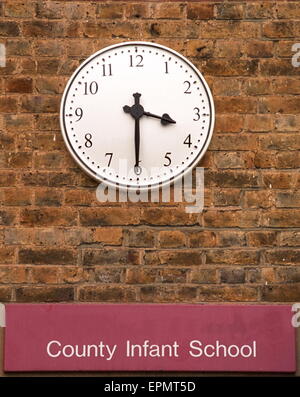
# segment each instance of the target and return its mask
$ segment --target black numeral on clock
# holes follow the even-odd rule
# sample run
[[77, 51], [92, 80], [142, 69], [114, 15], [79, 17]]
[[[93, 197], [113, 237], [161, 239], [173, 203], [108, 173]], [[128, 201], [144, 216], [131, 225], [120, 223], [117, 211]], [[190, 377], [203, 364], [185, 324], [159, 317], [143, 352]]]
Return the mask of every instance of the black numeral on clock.
[[141, 55], [136, 55], [135, 57], [132, 55], [130, 55], [130, 67], [141, 67], [145, 66], [143, 64], [143, 56]]
[[92, 81], [89, 85], [86, 81], [84, 84], [84, 95], [86, 95], [90, 94], [95, 95], [98, 91], [98, 83], [96, 81]]
[[165, 154], [165, 158], [167, 161], [168, 162], [163, 165], [166, 167], [167, 167], [171, 165], [171, 161], [172, 162], [170, 157], [168, 157], [172, 154], [171, 152], [168, 152]]
[[165, 62], [165, 73], [168, 74], [169, 72], [168, 62]]
[[102, 74], [104, 77], [107, 76], [112, 76], [112, 65], [110, 64], [103, 64], [102, 67]]
[[79, 118], [75, 121], [77, 122], [80, 121], [83, 115], [83, 111], [82, 108], [76, 108], [75, 113], [75, 115]]
[[191, 135], [189, 134], [184, 141], [184, 144], [188, 145], [189, 149], [192, 144], [191, 139]]
[[86, 139], [85, 143], [85, 147], [87, 148], [91, 148], [92, 146], [92, 134], [88, 133], [86, 134], [85, 135], [85, 139]]
[[186, 89], [184, 92], [186, 94], [191, 94], [190, 87], [191, 87], [191, 83], [189, 81], [185, 81], [184, 84], [184, 86], [185, 84], [187, 88]]
[[200, 119], [200, 109], [197, 107], [196, 107], [193, 109], [195, 113], [195, 118], [194, 116], [193, 121], [199, 121]]
[[113, 153], [107, 153], [104, 155], [106, 156], [104, 157], [109, 156], [108, 165], [106, 166], [110, 167], [111, 161], [112, 161]]

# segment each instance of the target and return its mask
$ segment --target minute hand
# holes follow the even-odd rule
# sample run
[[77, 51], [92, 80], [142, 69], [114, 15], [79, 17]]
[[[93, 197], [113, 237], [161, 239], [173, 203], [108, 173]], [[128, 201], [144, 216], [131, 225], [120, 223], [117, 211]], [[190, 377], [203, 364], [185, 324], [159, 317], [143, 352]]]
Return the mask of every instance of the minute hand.
[[161, 120], [161, 124], [166, 125], [170, 123], [176, 123], [176, 121], [174, 120], [167, 114], [166, 113], [161, 116], [159, 116], [149, 112], [146, 112], [144, 111], [143, 115], [150, 117], [156, 118]]

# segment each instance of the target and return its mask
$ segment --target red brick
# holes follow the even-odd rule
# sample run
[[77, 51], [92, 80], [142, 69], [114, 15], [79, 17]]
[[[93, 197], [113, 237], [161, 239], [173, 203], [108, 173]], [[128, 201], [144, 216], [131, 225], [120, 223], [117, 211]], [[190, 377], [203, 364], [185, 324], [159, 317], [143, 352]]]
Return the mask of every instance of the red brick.
[[32, 267], [30, 270], [30, 276], [31, 280], [29, 280], [33, 283], [42, 284], [58, 284], [59, 278], [59, 267], [51, 266], [42, 267], [44, 266], [38, 266], [36, 267]]
[[31, 93], [33, 89], [32, 79], [30, 78], [12, 78], [14, 79], [10, 79], [6, 80], [6, 88], [7, 92], [14, 93]]
[[202, 268], [198, 269], [194, 269], [190, 271], [189, 276], [189, 282], [193, 283], [194, 284], [213, 284], [218, 283], [218, 273], [216, 269], [208, 268]]
[[19, 26], [16, 22], [8, 21], [4, 21], [4, 20], [0, 22], [0, 37], [16, 37], [20, 35], [20, 30]]
[[256, 247], [271, 246], [276, 245], [277, 233], [272, 231], [251, 231], [246, 234], [247, 238], [247, 244], [250, 246]]
[[272, 206], [274, 202], [272, 192], [267, 190], [254, 190], [250, 191], [250, 190], [244, 192], [243, 203], [243, 207], [246, 208], [268, 208]]
[[96, 15], [98, 17], [102, 19], [114, 20], [115, 19], [121, 19], [123, 16], [124, 7], [118, 3], [116, 4], [110, 3], [112, 4], [107, 4], [103, 3], [105, 4], [97, 4]]
[[225, 188], [219, 190], [215, 190], [214, 195], [214, 204], [217, 206], [238, 206], [240, 205], [241, 195], [241, 190], [239, 189]]
[[206, 264], [217, 264], [240, 265], [253, 265], [259, 263], [259, 252], [252, 250], [248, 250], [234, 249], [236, 250], [228, 249], [221, 249], [213, 250], [214, 249], [206, 251]]
[[247, 42], [245, 51], [248, 56], [252, 58], [266, 58], [273, 57], [273, 42], [271, 41], [253, 40], [248, 42]]
[[[173, 4], [171, 2], [163, 3], [153, 4], [151, 11], [152, 11], [152, 16], [158, 19], [180, 19], [184, 17], [186, 6], [184, 3], [177, 3], [177, 2]], [[199, 17], [201, 18], [198, 19], [205, 19], [205, 15], [208, 15], [208, 9], [213, 7], [211, 7], [207, 6], [205, 10], [203, 6], [201, 12], [198, 8], [196, 12]], [[188, 19], [190, 16], [190, 9], [188, 9]], [[195, 18], [190, 18], [193, 19]]]
[[86, 249], [83, 254], [83, 265], [89, 266], [92, 265], [139, 265], [141, 262], [141, 256], [139, 250], [129, 249], [114, 249], [110, 248], [101, 249]]
[[58, 206], [62, 205], [63, 199], [63, 194], [62, 192], [58, 190], [48, 189], [44, 189], [40, 190], [36, 190], [35, 195], [35, 205], [40, 206]]
[[123, 233], [121, 228], [107, 227], [104, 227], [100, 228], [96, 228], [94, 232], [94, 238], [93, 236], [94, 241], [102, 243], [106, 245], [121, 245], [122, 243], [123, 237]]
[[211, 4], [206, 4], [188, 3], [187, 6], [187, 18], [192, 20], [199, 19], [204, 20], [213, 18], [213, 5]]
[[259, 138], [260, 148], [264, 150], [299, 150], [300, 148], [300, 138], [299, 134], [281, 134], [278, 133], [274, 134], [267, 134]]
[[258, 187], [259, 183], [257, 172], [253, 171], [237, 170], [221, 170], [217, 172], [206, 172], [205, 174], [206, 182], [207, 186], [227, 187], [231, 187], [235, 188], [240, 187]]
[[299, 226], [300, 218], [300, 210], [296, 209], [292, 211], [287, 209], [278, 209], [274, 210], [271, 210], [263, 214], [263, 225], [267, 227], [275, 227], [286, 228], [297, 227]]
[[33, 227], [42, 226], [72, 226], [76, 224], [76, 211], [70, 208], [43, 208], [42, 210], [38, 209], [25, 209], [21, 211], [20, 218], [20, 223], [25, 226]]
[[127, 230], [125, 234], [126, 242], [125, 240], [125, 245], [127, 245], [131, 247], [144, 247], [146, 248], [153, 247], [155, 242], [155, 236], [153, 231], [149, 230], [142, 230], [139, 229], [135, 230]]
[[270, 171], [265, 171], [262, 173], [262, 177], [263, 185], [271, 189], [288, 189], [293, 187], [294, 186], [294, 182], [292, 177], [291, 176], [290, 172]]
[[215, 100], [216, 111], [219, 113], [242, 113], [240, 114], [247, 113], [256, 113], [257, 103], [255, 98], [247, 97], [216, 97]]
[[228, 230], [224, 231], [221, 231], [217, 233], [217, 246], [224, 247], [232, 247], [236, 246], [237, 247], [241, 247], [246, 245], [245, 234], [244, 232]]
[[135, 3], [130, 3], [126, 2], [125, 7], [125, 12], [126, 18], [132, 19], [136, 19], [149, 18], [151, 14], [150, 8], [149, 4], [143, 2]]
[[271, 80], [266, 77], [262, 78], [258, 77], [259, 78], [248, 78], [244, 81], [243, 85], [243, 89], [246, 95], [260, 95], [269, 94], [271, 91]]
[[0, 286], [0, 301], [3, 302], [10, 302], [12, 299], [12, 288], [7, 286]]
[[296, 246], [300, 246], [300, 232], [296, 231], [286, 231], [284, 232], [280, 232], [279, 237], [279, 241], [281, 246], [292, 246], [290, 247]]
[[187, 279], [188, 269], [168, 268], [163, 268], [165, 269], [161, 269], [159, 274], [158, 281], [164, 283], [171, 283], [173, 284], [186, 283]]
[[294, 67], [289, 59], [263, 59], [261, 60], [260, 61], [260, 69], [262, 76], [293, 76], [293, 75], [297, 76], [298, 73], [297, 68]]
[[244, 227], [242, 228], [249, 227], [255, 227], [259, 226], [260, 222], [260, 214], [257, 210], [253, 211], [244, 211], [238, 210], [234, 211], [226, 210], [222, 211], [216, 210], [211, 210], [204, 213], [204, 226], [207, 227]]
[[27, 188], [28, 189], [22, 188], [7, 188], [3, 189], [3, 201], [5, 205], [10, 206], [26, 206], [31, 204], [32, 202], [32, 192]]
[[[275, 7], [273, 3], [264, 1], [265, 2], [259, 1], [261, 2], [254, 1], [250, 1], [245, 3], [245, 14], [246, 18], [255, 19], [265, 19], [272, 18], [274, 15], [274, 9]], [[277, 3], [276, 6], [277, 8]]]
[[176, 248], [185, 247], [186, 243], [186, 237], [184, 233], [180, 231], [174, 231], [164, 230], [166, 231], [161, 231], [158, 236], [160, 247], [165, 248]]
[[172, 250], [168, 251], [146, 251], [144, 259], [146, 265], [165, 265], [163, 264], [170, 265], [183, 266], [200, 265], [202, 262], [202, 253], [197, 250]]
[[274, 94], [293, 94], [297, 95], [300, 94], [300, 83], [298, 78], [296, 77], [277, 77], [272, 80], [273, 90]]
[[0, 275], [1, 283], [6, 284], [17, 284], [26, 283], [28, 280], [28, 269], [24, 268], [25, 267], [13, 266], [0, 266]]
[[60, 98], [55, 96], [41, 96], [35, 95], [37, 96], [26, 96], [22, 97], [21, 106], [22, 111], [24, 112], [37, 113], [47, 113], [58, 112], [59, 108], [60, 100]]
[[224, 79], [217, 78], [213, 86], [213, 91], [215, 95], [222, 96], [230, 96], [239, 95], [240, 93], [240, 81], [234, 78], [228, 77]]
[[141, 284], [154, 283], [158, 277], [158, 273], [157, 269], [147, 269], [149, 268], [145, 269], [130, 268], [126, 270], [125, 278], [125, 282], [128, 284]]
[[173, 209], [165, 208], [145, 208], [141, 217], [141, 222], [146, 224], [155, 225], [192, 225], [198, 223], [196, 215], [187, 213], [181, 208], [171, 208]]
[[129, 209], [127, 208], [109, 207], [107, 208], [89, 208], [80, 210], [80, 222], [82, 226], [101, 226], [122, 225], [139, 224], [139, 211], [135, 208]]
[[52, 1], [50, 2], [37, 3], [36, 6], [36, 14], [37, 18], [54, 19], [61, 19], [63, 16], [64, 4], [61, 4], [57, 2]]
[[216, 18], [219, 19], [227, 19], [232, 20], [239, 19], [243, 19], [244, 9], [244, 5], [240, 4], [236, 4], [225, 3], [221, 4], [216, 4], [215, 6], [216, 14]]
[[293, 25], [294, 24], [289, 21], [272, 21], [268, 22], [265, 22], [262, 27], [262, 35], [268, 38], [278, 38], [293, 37], [294, 33]]
[[26, 2], [16, 2], [12, 1], [14, 2], [9, 2], [5, 4], [5, 15], [6, 17], [17, 18], [30, 18], [34, 17], [35, 13], [34, 3]]
[[25, 286], [16, 288], [16, 302], [30, 302], [34, 303], [45, 302], [68, 302], [74, 300], [74, 289], [70, 287], [42, 286], [43, 287], [37, 286]]
[[[125, 269], [123, 268], [115, 268], [99, 266], [95, 266], [97, 267], [84, 269], [85, 273], [88, 272], [88, 278], [89, 276], [91, 282], [96, 282], [105, 284], [114, 283], [119, 283], [124, 282], [125, 274]], [[82, 275], [79, 280], [79, 283], [82, 279]]]
[[293, 248], [290, 248], [286, 249], [279, 249], [273, 250], [275, 249], [266, 250], [264, 254], [266, 263], [268, 263], [272, 265], [277, 264], [283, 265], [290, 264], [296, 264], [294, 265], [300, 264], [300, 250], [292, 249]]
[[272, 131], [273, 127], [273, 118], [269, 115], [246, 115], [245, 125], [245, 129], [254, 132], [265, 132]]
[[263, 301], [270, 302], [290, 302], [295, 303], [293, 302], [298, 302], [300, 297], [300, 287], [299, 283], [288, 283], [284, 285], [274, 285], [264, 286], [263, 288], [262, 297]]
[[167, 302], [169, 303], [174, 302], [190, 302], [188, 303], [196, 302], [197, 298], [197, 287], [185, 286], [179, 288], [175, 286], [149, 286], [145, 286], [141, 287], [140, 293], [141, 301], [144, 302], [155, 302], [160, 303]]
[[[242, 60], [244, 59], [239, 60], [233, 59], [235, 60], [221, 59], [213, 59], [206, 63], [202, 67], [202, 71], [207, 74], [213, 76], [252, 76], [256, 74], [257, 70], [258, 64], [257, 60]], [[243, 98], [244, 106], [245, 106], [247, 102], [247, 98]]]
[[245, 269], [239, 268], [225, 268], [220, 270], [220, 279], [221, 283], [230, 284], [241, 284], [245, 283], [246, 273]]
[[228, 169], [226, 168], [234, 169], [238, 168], [242, 169], [247, 168], [245, 169], [250, 169], [254, 167], [254, 153], [248, 152], [231, 152], [227, 151], [225, 152], [216, 152], [214, 155], [214, 162], [219, 169]]
[[34, 20], [30, 21], [23, 22], [22, 30], [25, 37], [44, 38], [64, 37], [64, 24], [61, 22], [53, 21]]
[[205, 22], [201, 24], [201, 38], [232, 39], [232, 37], [239, 38], [256, 38], [260, 36], [260, 23], [252, 22], [224, 20], [220, 20], [216, 21], [211, 21]]
[[1, 209], [0, 212], [0, 225], [7, 226], [15, 225], [18, 222], [16, 221], [17, 215], [17, 211], [14, 209]]
[[75, 252], [71, 250], [47, 248], [45, 249], [37, 248], [39, 249], [24, 248], [19, 251], [19, 263], [23, 264], [52, 265], [59, 265], [76, 264], [77, 260], [77, 256]]
[[276, 270], [276, 275], [279, 282], [284, 283], [300, 283], [300, 272], [299, 267], [298, 267], [292, 266], [294, 267], [278, 267]]
[[79, 301], [96, 302], [133, 302], [137, 300], [136, 292], [135, 288], [127, 286], [101, 286], [98, 285], [94, 286], [85, 286], [79, 289]]
[[0, 247], [0, 264], [14, 264], [15, 262], [15, 247]]
[[17, 39], [10, 39], [8, 43], [6, 45], [6, 52], [7, 56], [12, 56], [16, 55], [18, 56], [31, 55], [32, 52], [31, 47], [31, 42], [30, 44], [27, 40]]
[[0, 112], [7, 113], [13, 113], [16, 111], [17, 107], [17, 99], [14, 97], [4, 96], [6, 97], [0, 97]]
[[209, 286], [204, 285], [199, 288], [199, 301], [204, 302], [218, 302], [222, 301], [233, 302], [246, 302], [257, 301], [259, 296], [258, 292], [259, 292], [257, 287], [247, 286], [217, 286], [213, 285]]
[[236, 114], [217, 114], [216, 117], [215, 132], [218, 133], [230, 133], [241, 132], [243, 128], [244, 121], [244, 117], [240, 115]]
[[25, 228], [27, 229], [19, 228], [13, 228], [11, 227], [7, 229], [6, 228], [4, 238], [5, 244], [10, 245], [16, 245], [31, 244], [33, 240], [34, 236], [34, 229]]
[[34, 43], [34, 50], [36, 55], [46, 57], [58, 57], [64, 54], [65, 48], [64, 43], [58, 42], [57, 40], [47, 38], [49, 39], [40, 40], [36, 40]]

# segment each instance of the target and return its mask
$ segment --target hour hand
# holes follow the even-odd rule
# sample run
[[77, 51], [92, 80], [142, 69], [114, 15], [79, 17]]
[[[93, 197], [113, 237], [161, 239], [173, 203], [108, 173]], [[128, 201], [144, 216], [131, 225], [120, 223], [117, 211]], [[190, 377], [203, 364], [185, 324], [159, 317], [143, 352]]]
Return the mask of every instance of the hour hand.
[[125, 113], [130, 113], [131, 111], [131, 107], [126, 105], [122, 107], [124, 108], [123, 109]]
[[[161, 120], [161, 124], [163, 125], [167, 125], [172, 123], [174, 124], [177, 122], [171, 118], [167, 113], [165, 113], [161, 116], [159, 116], [149, 112], [144, 112], [143, 114], [146, 116], [156, 118]], [[126, 111], [125, 108], [124, 111]]]

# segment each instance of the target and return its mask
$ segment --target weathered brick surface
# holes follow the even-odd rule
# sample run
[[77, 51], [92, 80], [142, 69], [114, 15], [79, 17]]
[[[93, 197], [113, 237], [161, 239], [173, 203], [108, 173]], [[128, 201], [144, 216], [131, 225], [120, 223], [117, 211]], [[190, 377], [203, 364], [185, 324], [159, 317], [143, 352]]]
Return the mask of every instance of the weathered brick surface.
[[[0, 70], [0, 301], [39, 302], [89, 301], [96, 302], [292, 302], [300, 300], [300, 178], [299, 174], [300, 162], [300, 98], [299, 69], [291, 65], [292, 45], [300, 40], [300, 8], [296, 1], [131, 1], [80, 1], [6, 0], [1, 3], [0, 42], [6, 43], [7, 65]], [[205, 168], [205, 208], [202, 214], [187, 214], [183, 206], [172, 203], [98, 203], [95, 194], [96, 184], [75, 165], [61, 138], [58, 113], [61, 96], [67, 80], [79, 64], [93, 52], [108, 45], [132, 39], [155, 41], [183, 53], [201, 70], [213, 91], [216, 108], [216, 123], [214, 135], [208, 151], [201, 163]]]

